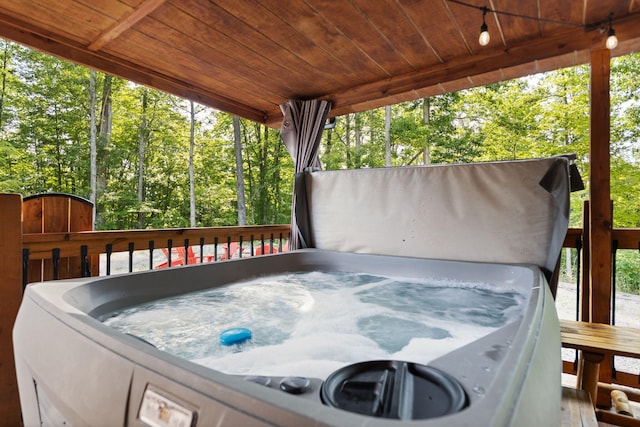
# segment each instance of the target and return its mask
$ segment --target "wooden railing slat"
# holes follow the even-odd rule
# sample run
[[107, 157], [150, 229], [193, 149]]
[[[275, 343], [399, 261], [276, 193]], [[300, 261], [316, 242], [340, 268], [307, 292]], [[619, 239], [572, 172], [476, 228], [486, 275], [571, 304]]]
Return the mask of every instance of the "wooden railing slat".
[[[279, 225], [249, 226], [241, 227], [210, 227], [190, 229], [180, 229], [108, 231], [36, 234], [24, 234], [24, 247], [30, 250], [30, 259], [45, 259], [50, 258], [50, 251], [55, 247], [61, 248], [61, 256], [77, 255], [77, 248], [84, 244], [88, 246], [89, 254], [103, 253], [107, 244], [113, 245], [113, 252], [128, 251], [128, 243], [133, 242], [136, 250], [143, 250], [148, 248], [148, 241], [165, 242], [169, 239], [198, 239], [204, 236], [206, 244], [213, 244], [214, 237], [218, 237], [221, 242], [226, 241], [229, 235], [233, 241], [238, 241], [241, 235], [245, 239], [251, 234], [258, 235], [262, 234], [267, 235], [273, 233], [276, 237], [282, 232], [287, 236], [289, 232], [289, 224]], [[613, 229], [613, 239], [618, 240], [618, 249], [637, 249], [640, 242], [640, 229]], [[569, 228], [562, 247], [569, 248], [576, 248], [576, 242], [582, 238], [582, 228]]]
[[612, 238], [618, 242], [618, 249], [633, 249], [637, 250], [640, 249], [640, 229], [613, 229], [612, 234]]
[[129, 251], [129, 243], [133, 243], [135, 250], [148, 250], [149, 241], [154, 240], [156, 248], [162, 248], [169, 239], [182, 243], [185, 238], [198, 243], [200, 238], [205, 238], [205, 244], [213, 244], [216, 237], [222, 242], [226, 242], [229, 238], [233, 241], [238, 241], [241, 237], [246, 240], [251, 234], [257, 235], [261, 233], [278, 235], [283, 232], [283, 237], [287, 238], [290, 228], [289, 224], [281, 225], [248, 226], [240, 227], [217, 227], [177, 229], [80, 232], [36, 234], [23, 234], [23, 247], [29, 250], [29, 259], [46, 259], [51, 258], [51, 250], [59, 247], [61, 256], [67, 256], [78, 255], [80, 246], [87, 245], [88, 255], [104, 253], [108, 244], [112, 245], [113, 252]]
[[[638, 250], [640, 242], [640, 229], [620, 228], [612, 229], [612, 239], [618, 241], [618, 249], [625, 249]], [[576, 240], [582, 238], [582, 228], [569, 228], [562, 247], [569, 248], [576, 248]]]

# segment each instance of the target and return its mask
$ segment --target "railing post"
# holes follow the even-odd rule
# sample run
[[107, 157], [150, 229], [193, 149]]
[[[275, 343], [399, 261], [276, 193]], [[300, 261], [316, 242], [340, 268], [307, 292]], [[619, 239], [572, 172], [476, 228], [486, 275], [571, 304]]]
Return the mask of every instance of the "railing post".
[[190, 246], [189, 243], [189, 239], [184, 239], [184, 255], [183, 259], [184, 265], [189, 265], [189, 253], [188, 251]]
[[[590, 193], [589, 214], [590, 290], [591, 294], [590, 307], [590, 321], [597, 323], [611, 324], [612, 269], [612, 234], [613, 216], [610, 192], [610, 74], [610, 62], [611, 54], [607, 48], [591, 51], [591, 77], [590, 91], [591, 95], [590, 142], [590, 166], [589, 173]], [[612, 378], [612, 369], [611, 358], [607, 358], [600, 368], [600, 379], [605, 382], [610, 382]], [[601, 404], [610, 404], [610, 395], [600, 394], [597, 400]]]
[[22, 281], [23, 293], [28, 283], [29, 260], [29, 250], [27, 249], [23, 249], [22, 252], [22, 277], [23, 277]]
[[0, 419], [6, 425], [22, 425], [13, 349], [12, 332], [15, 321], [22, 297], [22, 197], [18, 194], [0, 194], [0, 336], [0, 379]]
[[590, 221], [589, 216], [590, 209], [588, 200], [583, 201], [583, 227], [582, 250], [581, 264], [582, 270], [580, 281], [581, 286], [579, 290], [581, 298], [581, 305], [579, 306], [580, 314], [580, 320], [587, 322], [590, 322], [591, 304], [591, 293], [590, 288], [591, 284], [590, 275], [590, 229], [589, 225]]
[[105, 246], [106, 260], [106, 274], [107, 276], [111, 275], [111, 264], [112, 248], [112, 244], [108, 244]]
[[589, 180], [590, 184], [589, 217], [590, 253], [591, 307], [590, 320], [593, 322], [609, 324], [611, 320], [610, 308], [611, 304], [612, 258], [612, 231], [613, 217], [610, 194], [610, 103], [609, 90], [610, 52], [606, 49], [591, 51], [591, 122], [590, 161]]

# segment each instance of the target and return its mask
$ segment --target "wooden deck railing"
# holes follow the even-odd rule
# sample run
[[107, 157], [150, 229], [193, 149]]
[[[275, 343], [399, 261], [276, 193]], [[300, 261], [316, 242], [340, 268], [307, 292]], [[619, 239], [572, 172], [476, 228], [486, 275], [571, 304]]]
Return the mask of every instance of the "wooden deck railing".
[[[606, 284], [591, 283], [589, 276], [589, 255], [587, 245], [583, 244], [584, 235], [581, 229], [574, 228], [569, 230], [564, 242], [564, 247], [577, 249], [576, 258], [580, 266], [576, 281], [576, 294], [577, 298], [575, 318], [569, 320], [589, 321], [590, 299], [590, 287], [604, 286]], [[636, 372], [632, 373], [616, 368], [615, 359], [615, 351], [603, 357], [603, 364], [609, 364], [602, 374], [600, 379], [606, 383], [613, 383], [634, 388], [640, 388], [640, 375]], [[640, 229], [612, 229], [612, 236], [614, 252], [612, 254], [613, 270], [614, 276], [616, 270], [615, 265], [616, 261], [615, 252], [623, 250], [637, 251], [640, 258]], [[578, 353], [575, 360], [563, 360], [563, 373], [578, 374]], [[615, 319], [616, 300], [615, 277], [611, 277], [612, 287], [611, 319]], [[605, 393], [598, 393], [598, 403], [606, 403], [611, 398]], [[584, 336], [585, 343], [593, 338]]]
[[[211, 247], [212, 254], [205, 259], [212, 260], [221, 260], [229, 257], [221, 250], [236, 243], [241, 249], [238, 256], [251, 256], [261, 253], [268, 253], [271, 247], [280, 252], [287, 247], [290, 230], [290, 226], [286, 224], [236, 227], [221, 227], [199, 228], [118, 231], [96, 231], [32, 234], [23, 234], [23, 286], [30, 282], [28, 275], [30, 261], [51, 260], [49, 279], [58, 278], [55, 270], [56, 260], [67, 257], [80, 257], [82, 264], [81, 270], [83, 276], [95, 276], [99, 274], [96, 257], [103, 254], [107, 257], [106, 270], [102, 274], [110, 275], [110, 262], [112, 254], [119, 252], [128, 252], [131, 261], [134, 251], [149, 251], [149, 269], [153, 268], [154, 251], [168, 249], [168, 265], [171, 266], [172, 249], [179, 249], [200, 248], [195, 262], [204, 262], [204, 247]], [[174, 265], [189, 262], [173, 258]], [[129, 272], [133, 268], [130, 261]]]
[[[28, 250], [30, 259], [50, 259], [54, 249], [60, 249], [60, 256], [80, 256], [82, 246], [86, 247], [88, 255], [106, 254], [109, 247], [112, 252], [125, 252], [132, 249], [136, 251], [143, 250], [166, 248], [170, 246], [167, 242], [172, 241], [172, 247], [206, 245], [217, 243], [242, 242], [249, 244], [262, 240], [267, 244], [270, 240], [288, 239], [290, 225], [261, 225], [257, 226], [193, 228], [116, 231], [105, 231], [35, 234], [23, 234], [23, 248]], [[149, 242], [154, 242], [152, 247]]]

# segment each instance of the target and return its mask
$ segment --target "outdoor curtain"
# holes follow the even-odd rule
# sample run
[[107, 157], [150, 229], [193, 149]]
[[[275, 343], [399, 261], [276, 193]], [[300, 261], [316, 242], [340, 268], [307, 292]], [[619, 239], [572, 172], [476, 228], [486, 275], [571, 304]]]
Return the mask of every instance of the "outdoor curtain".
[[291, 233], [289, 245], [291, 250], [310, 247], [310, 243], [303, 238], [306, 233], [301, 232], [301, 228], [308, 228], [304, 222], [307, 217], [306, 212], [299, 212], [302, 207], [298, 208], [297, 198], [304, 197], [304, 177], [302, 173], [307, 169], [320, 169], [320, 162], [318, 152], [321, 139], [327, 117], [331, 107], [331, 103], [327, 101], [315, 100], [289, 100], [281, 106], [284, 117], [281, 128], [281, 137], [294, 162], [295, 170], [294, 190], [292, 208]]

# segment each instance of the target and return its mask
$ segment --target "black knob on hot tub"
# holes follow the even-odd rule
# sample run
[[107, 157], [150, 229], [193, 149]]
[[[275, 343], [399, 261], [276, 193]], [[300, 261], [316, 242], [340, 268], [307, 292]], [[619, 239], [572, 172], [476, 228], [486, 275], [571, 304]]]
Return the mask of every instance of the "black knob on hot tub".
[[280, 385], [281, 390], [291, 394], [300, 394], [304, 393], [310, 389], [311, 382], [308, 378], [300, 377], [286, 377], [281, 380]]
[[370, 361], [347, 366], [331, 374], [323, 384], [321, 390], [321, 397], [324, 404], [359, 414], [391, 419], [414, 420], [432, 418], [454, 413], [463, 409], [467, 404], [466, 394], [460, 384], [448, 374], [428, 366], [398, 361]]

